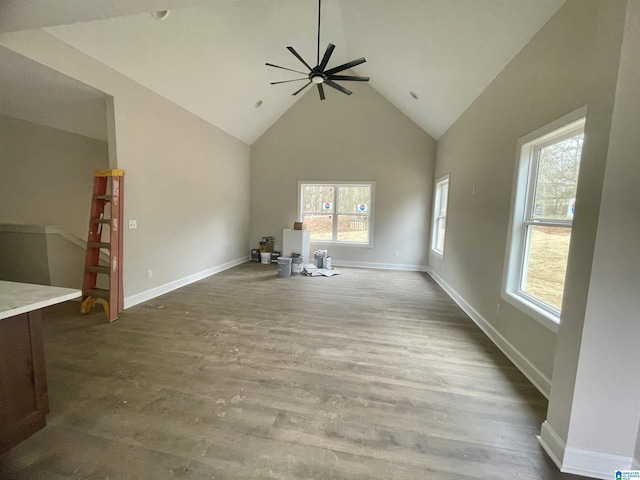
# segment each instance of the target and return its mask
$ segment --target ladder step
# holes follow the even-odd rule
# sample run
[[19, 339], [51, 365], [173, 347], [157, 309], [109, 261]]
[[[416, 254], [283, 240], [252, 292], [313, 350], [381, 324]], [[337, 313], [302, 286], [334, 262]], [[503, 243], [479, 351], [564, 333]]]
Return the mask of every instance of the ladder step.
[[92, 224], [109, 224], [111, 223], [111, 219], [99, 218], [95, 218], [97, 219], [91, 219], [90, 222]]
[[112, 197], [112, 195], [100, 194], [98, 195], [93, 195], [93, 200], [100, 200], [111, 201]]
[[88, 243], [87, 247], [90, 248], [110, 249], [110, 243], [106, 242], [91, 242], [89, 243]]
[[89, 296], [109, 300], [110, 296], [110, 291], [105, 289], [96, 288], [93, 288], [83, 291], [83, 295], [85, 296]]
[[110, 267], [107, 265], [91, 265], [85, 267], [85, 271], [86, 271], [109, 275], [110, 273]]

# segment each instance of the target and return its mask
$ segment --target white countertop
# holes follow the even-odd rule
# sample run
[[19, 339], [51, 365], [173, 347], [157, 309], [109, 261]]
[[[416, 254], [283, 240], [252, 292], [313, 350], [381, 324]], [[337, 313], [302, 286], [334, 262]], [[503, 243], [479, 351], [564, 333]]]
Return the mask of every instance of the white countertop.
[[49, 306], [76, 298], [81, 297], [82, 293], [80, 289], [74, 289], [32, 284], [3, 281], [0, 281], [0, 320], [17, 315]]

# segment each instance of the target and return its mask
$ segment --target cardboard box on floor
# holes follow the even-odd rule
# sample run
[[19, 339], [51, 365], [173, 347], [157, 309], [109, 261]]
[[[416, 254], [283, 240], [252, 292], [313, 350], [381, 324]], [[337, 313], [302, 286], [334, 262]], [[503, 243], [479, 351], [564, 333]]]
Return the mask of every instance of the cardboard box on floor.
[[274, 237], [270, 236], [265, 236], [267, 237], [262, 237], [262, 239], [260, 242], [260, 251], [263, 252], [272, 252], [274, 249]]

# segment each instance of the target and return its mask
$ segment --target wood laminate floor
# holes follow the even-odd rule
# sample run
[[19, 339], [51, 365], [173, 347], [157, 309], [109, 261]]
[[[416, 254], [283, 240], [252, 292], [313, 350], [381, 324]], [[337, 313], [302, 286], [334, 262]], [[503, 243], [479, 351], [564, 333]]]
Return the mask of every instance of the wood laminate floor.
[[508, 479], [533, 480], [578, 479], [583, 477], [559, 474], [535, 440], [545, 416], [547, 401], [425, 273], [346, 269], [333, 278], [276, 277], [276, 267], [247, 263], [127, 310], [115, 323], [108, 324], [99, 308], [86, 316], [78, 315], [79, 303], [72, 302], [45, 310], [45, 348], [51, 408], [47, 427], [0, 458], [0, 479], [138, 479], [142, 480], [185, 479]]

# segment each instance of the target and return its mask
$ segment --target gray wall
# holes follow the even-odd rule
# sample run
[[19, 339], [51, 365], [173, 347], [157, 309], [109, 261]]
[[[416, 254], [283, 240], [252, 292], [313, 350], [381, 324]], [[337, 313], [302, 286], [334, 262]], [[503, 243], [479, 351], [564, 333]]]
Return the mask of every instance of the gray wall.
[[[86, 242], [58, 227], [46, 226], [30, 226], [10, 224], [0, 224], [0, 280], [30, 283], [71, 288], [81, 288], [83, 276], [86, 246]], [[101, 275], [97, 284], [103, 288], [109, 286], [103, 284], [103, 279]]]
[[23, 230], [18, 230], [0, 225], [0, 280], [45, 285], [50, 285], [50, 276], [47, 241], [44, 228], [31, 227]]
[[289, 228], [298, 219], [297, 206], [298, 181], [375, 181], [373, 248], [328, 246], [329, 252], [337, 264], [349, 262], [356, 264], [382, 267], [394, 265], [404, 268], [424, 268], [426, 264], [426, 242], [428, 238], [435, 149], [435, 141], [368, 85], [349, 85], [355, 93], [349, 97], [325, 87], [327, 99], [321, 102], [314, 87], [251, 146], [251, 244], [256, 246], [261, 236], [272, 235], [282, 244], [282, 229]]
[[3, 173], [0, 177], [0, 223], [47, 226], [58, 226], [86, 241], [93, 176], [93, 170], [108, 168], [108, 150], [106, 142], [78, 135], [0, 114], [0, 169]]
[[623, 47], [620, 65], [598, 228], [587, 307], [585, 317], [576, 383], [571, 411], [571, 420], [567, 444], [575, 449], [608, 453], [636, 459], [636, 469], [639, 465], [638, 429], [640, 422], [640, 316], [640, 212], [640, 136], [637, 131], [640, 124], [640, 65], [638, 54], [640, 43], [640, 1], [631, 0], [627, 14]]
[[[438, 142], [436, 177], [451, 172], [449, 211], [444, 266], [439, 258], [430, 256], [429, 267], [461, 298], [473, 308], [499, 340], [511, 350], [512, 356], [548, 395], [556, 347], [556, 334], [502, 300], [500, 296], [503, 272], [517, 142], [519, 138], [584, 105], [588, 105], [588, 110], [579, 186], [563, 309], [563, 322], [573, 323], [570, 319], [583, 319], [586, 303], [602, 185], [619, 55], [623, 14], [622, 2], [584, 2], [569, 0], [454, 124]], [[572, 341], [580, 343], [581, 328], [578, 321], [574, 326]], [[496, 303], [501, 303], [501, 314], [496, 313]]]
[[[26, 31], [0, 35], [0, 44], [14, 51], [74, 78], [113, 97], [113, 105], [108, 105], [109, 151], [111, 167], [125, 169], [125, 226], [131, 218], [137, 220], [138, 229], [124, 231], [124, 275], [125, 307], [147, 299], [248, 258], [249, 190], [249, 146], [57, 39], [43, 31]], [[153, 270], [153, 278], [147, 279], [147, 270]]]

